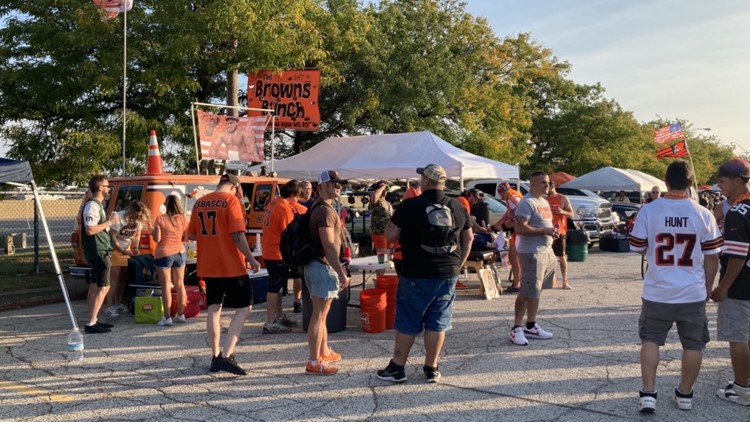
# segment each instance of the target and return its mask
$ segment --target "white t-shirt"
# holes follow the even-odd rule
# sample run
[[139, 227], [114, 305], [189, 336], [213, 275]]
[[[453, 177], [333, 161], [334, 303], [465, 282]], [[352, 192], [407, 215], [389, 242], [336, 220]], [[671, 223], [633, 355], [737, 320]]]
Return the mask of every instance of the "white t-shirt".
[[[94, 226], [98, 225], [101, 218], [101, 207], [98, 202], [93, 201], [89, 201], [84, 205], [83, 216], [83, 222], [85, 226]], [[109, 228], [106, 228], [105, 231], [109, 233]]]
[[653, 302], [674, 304], [699, 302], [707, 299], [703, 255], [714, 255], [719, 253], [723, 244], [723, 239], [712, 213], [691, 199], [679, 199], [663, 198], [642, 206], [637, 216], [635, 224], [630, 236], [631, 249], [638, 251], [646, 250], [648, 269], [645, 275], [642, 298]]
[[125, 216], [125, 211], [118, 211], [119, 221], [118, 223], [111, 225], [111, 229], [115, 231], [115, 240], [120, 248], [126, 250], [130, 247], [132, 241], [139, 228], [141, 228], [141, 223], [139, 222], [126, 223]]

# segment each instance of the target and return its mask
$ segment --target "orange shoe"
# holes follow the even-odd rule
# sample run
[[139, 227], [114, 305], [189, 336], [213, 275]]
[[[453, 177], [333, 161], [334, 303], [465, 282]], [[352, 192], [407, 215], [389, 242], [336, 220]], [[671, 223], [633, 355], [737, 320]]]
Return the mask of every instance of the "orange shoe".
[[306, 364], [306, 373], [312, 375], [324, 375], [326, 376], [331, 375], [335, 375], [338, 371], [338, 369], [334, 367], [329, 365], [327, 361], [319, 359], [317, 365], [313, 365], [312, 361], [308, 360]]
[[332, 349], [329, 348], [329, 352], [326, 354], [321, 355], [320, 360], [325, 361], [330, 363], [339, 362], [342, 358], [341, 354], [336, 352]]

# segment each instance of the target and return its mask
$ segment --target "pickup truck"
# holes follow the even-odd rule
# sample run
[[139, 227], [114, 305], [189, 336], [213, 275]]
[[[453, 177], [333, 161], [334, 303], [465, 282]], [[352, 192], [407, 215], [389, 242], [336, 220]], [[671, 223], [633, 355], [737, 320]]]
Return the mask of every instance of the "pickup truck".
[[[591, 241], [590, 246], [598, 242], [602, 236], [610, 234], [616, 226], [612, 211], [612, 203], [590, 191], [575, 189], [567, 189], [559, 188], [558, 192], [566, 195], [570, 201], [576, 216], [568, 221], [568, 227], [586, 230]], [[471, 181], [467, 184], [467, 188], [475, 188], [497, 198], [501, 199], [497, 192], [497, 187], [499, 183], [507, 182], [524, 195], [529, 191], [528, 181], [521, 181], [517, 184], [515, 180], [489, 179]]]

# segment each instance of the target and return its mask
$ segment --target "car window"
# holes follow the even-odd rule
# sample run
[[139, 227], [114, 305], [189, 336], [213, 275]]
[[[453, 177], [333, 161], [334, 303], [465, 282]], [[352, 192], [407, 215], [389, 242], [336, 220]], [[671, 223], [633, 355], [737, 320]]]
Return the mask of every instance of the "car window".
[[496, 193], [496, 189], [497, 183], [492, 182], [494, 183], [479, 183], [475, 185], [474, 184], [474, 188], [486, 193], [487, 194], [491, 195], [495, 195]]
[[[264, 211], [267, 204], [270, 200], [272, 196], [273, 188], [273, 184], [258, 184], [253, 201], [253, 211]], [[252, 191], [252, 183], [251, 186], [251, 193]], [[243, 188], [244, 191], [244, 185]], [[249, 209], [246, 210], [249, 211]]]
[[[138, 200], [140, 201], [142, 197], [144, 189], [144, 185], [120, 185], [116, 194], [115, 211], [121, 211], [127, 208], [133, 201]], [[105, 207], [109, 204], [105, 204]]]
[[491, 197], [485, 195], [484, 202], [487, 203], [490, 209], [493, 213], [502, 214], [506, 212], [507, 208], [503, 204]]

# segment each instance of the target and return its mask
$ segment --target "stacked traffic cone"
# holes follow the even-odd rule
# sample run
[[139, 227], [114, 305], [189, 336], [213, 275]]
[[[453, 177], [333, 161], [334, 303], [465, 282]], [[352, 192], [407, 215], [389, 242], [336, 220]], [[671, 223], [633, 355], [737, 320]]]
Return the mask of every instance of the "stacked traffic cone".
[[160, 174], [164, 173], [163, 163], [156, 135], [155, 130], [150, 130], [149, 142], [147, 164], [146, 175], [153, 175]]

